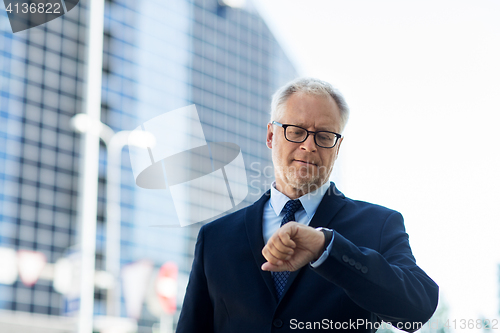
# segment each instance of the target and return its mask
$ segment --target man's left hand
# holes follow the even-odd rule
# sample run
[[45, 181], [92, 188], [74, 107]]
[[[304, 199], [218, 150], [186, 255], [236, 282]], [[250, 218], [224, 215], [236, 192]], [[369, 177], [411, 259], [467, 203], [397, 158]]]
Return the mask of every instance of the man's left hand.
[[296, 222], [288, 222], [276, 231], [269, 240], [263, 249], [262, 253], [267, 262], [262, 265], [262, 270], [267, 271], [294, 271], [299, 269], [310, 262], [318, 259], [324, 246], [325, 238], [323, 232]]

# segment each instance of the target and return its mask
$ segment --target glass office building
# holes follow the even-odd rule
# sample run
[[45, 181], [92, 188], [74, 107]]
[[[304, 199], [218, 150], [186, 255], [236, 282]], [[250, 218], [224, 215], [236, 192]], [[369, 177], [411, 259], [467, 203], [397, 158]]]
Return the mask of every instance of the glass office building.
[[[237, 208], [250, 204], [270, 185], [271, 178], [259, 171], [271, 165], [269, 149], [264, 145], [271, 95], [280, 85], [297, 76], [296, 71], [257, 12], [249, 1], [243, 8], [233, 8], [215, 0], [175, 0], [142, 1], [106, 0], [105, 14], [101, 120], [115, 131], [131, 130], [148, 120], [172, 110], [192, 104], [196, 105], [206, 142], [235, 142], [241, 149], [247, 172], [249, 195]], [[80, 136], [70, 126], [71, 117], [82, 111], [87, 18], [86, 1], [81, 1], [78, 6], [63, 16], [41, 26], [13, 34], [5, 11], [0, 15], [0, 249], [18, 254], [26, 250], [42, 253], [47, 263], [35, 284], [29, 285], [19, 270], [13, 279], [0, 278], [0, 332], [39, 332], [42, 325], [45, 332], [71, 332], [74, 325], [64, 316], [72, 314], [68, 299], [53, 288], [54, 263], [71, 253], [78, 242], [77, 204], [80, 161]], [[178, 302], [179, 307], [191, 264], [195, 240], [200, 224], [180, 228], [169, 190], [140, 189], [135, 183], [126, 147], [122, 154], [121, 183], [121, 265], [148, 259], [157, 270], [164, 262], [174, 262], [179, 266], [180, 280]], [[106, 235], [106, 147], [101, 144], [97, 228], [96, 270], [104, 270]], [[138, 332], [150, 332], [158, 319], [150, 287], [138, 321]], [[94, 312], [98, 315], [106, 315], [106, 290], [96, 287]], [[126, 307], [122, 298], [121, 316], [126, 316]]]

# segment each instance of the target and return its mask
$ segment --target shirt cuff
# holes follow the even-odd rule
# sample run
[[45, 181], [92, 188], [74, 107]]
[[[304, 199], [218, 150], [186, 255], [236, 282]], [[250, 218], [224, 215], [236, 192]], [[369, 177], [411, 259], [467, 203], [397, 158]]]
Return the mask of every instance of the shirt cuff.
[[330, 254], [333, 242], [335, 236], [335, 232], [332, 229], [332, 238], [329, 244], [326, 249], [322, 254], [316, 261], [310, 262], [310, 264], [312, 268], [316, 268], [322, 264]]

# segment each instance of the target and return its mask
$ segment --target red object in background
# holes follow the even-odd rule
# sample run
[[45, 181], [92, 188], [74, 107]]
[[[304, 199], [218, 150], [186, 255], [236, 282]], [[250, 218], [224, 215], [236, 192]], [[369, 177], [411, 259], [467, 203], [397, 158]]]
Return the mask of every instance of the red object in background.
[[175, 314], [177, 307], [176, 295], [177, 297], [177, 286], [178, 268], [176, 264], [172, 262], [167, 262], [160, 268], [156, 282], [156, 291], [160, 301], [161, 306], [164, 312], [168, 314]]

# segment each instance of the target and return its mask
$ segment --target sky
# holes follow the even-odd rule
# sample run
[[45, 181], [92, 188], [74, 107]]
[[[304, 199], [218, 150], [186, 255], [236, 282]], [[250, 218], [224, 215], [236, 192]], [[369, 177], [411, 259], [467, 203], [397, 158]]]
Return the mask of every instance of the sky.
[[342, 91], [351, 109], [351, 117], [345, 131], [339, 159], [336, 164], [333, 179], [346, 196], [379, 204], [399, 211], [403, 214], [413, 252], [419, 265], [440, 285], [440, 302], [448, 307], [448, 319], [453, 320], [487, 318], [498, 318], [499, 309], [500, 217], [500, 128], [500, 1], [424, 0], [415, 1], [363, 0], [346, 1], [330, 0], [255, 0], [255, 5], [302, 75], [314, 76], [332, 83]]

